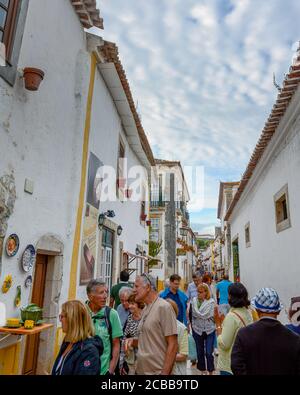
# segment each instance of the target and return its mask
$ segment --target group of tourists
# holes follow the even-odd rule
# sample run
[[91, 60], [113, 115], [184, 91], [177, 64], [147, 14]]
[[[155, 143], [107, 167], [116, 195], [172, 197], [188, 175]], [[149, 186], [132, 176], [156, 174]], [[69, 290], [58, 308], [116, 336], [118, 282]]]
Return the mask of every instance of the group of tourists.
[[[133, 285], [129, 284], [129, 273], [123, 270], [120, 275], [120, 282], [112, 287], [108, 306], [108, 287], [103, 281], [96, 279], [90, 281], [87, 286], [87, 301], [83, 303], [77, 300], [69, 301], [63, 304], [60, 319], [65, 337], [52, 371], [52, 375], [172, 375], [187, 375], [187, 359], [199, 370], [199, 374], [215, 375], [217, 370], [221, 375], [274, 374], [300, 374], [300, 326], [294, 322], [284, 327], [277, 318], [282, 308], [277, 292], [271, 288], [262, 288], [250, 302], [247, 290], [243, 284], [230, 282], [227, 276], [215, 285], [208, 272], [202, 276], [195, 273], [185, 293], [180, 289], [181, 277], [176, 274], [171, 275], [164, 290], [158, 293], [155, 279], [146, 273], [137, 276]], [[290, 317], [300, 316], [300, 307], [295, 310], [290, 309]], [[196, 354], [191, 357], [193, 346]]]
[[[214, 342], [216, 340], [217, 349], [216, 355], [218, 356], [216, 367], [220, 375], [289, 374], [300, 374], [300, 321], [283, 326], [277, 318], [283, 307], [276, 291], [271, 288], [262, 288], [250, 302], [247, 290], [241, 282], [231, 283], [226, 275], [215, 287], [216, 292], [213, 296], [210, 276], [201, 278], [195, 275], [193, 279], [198, 292], [197, 296], [189, 295], [191, 300], [190, 307], [189, 322], [197, 351], [197, 367], [202, 374], [211, 374], [215, 371]], [[292, 299], [289, 314], [290, 321], [295, 314], [300, 319], [300, 302], [297, 308], [293, 310], [295, 300]], [[191, 283], [188, 292], [196, 288]]]

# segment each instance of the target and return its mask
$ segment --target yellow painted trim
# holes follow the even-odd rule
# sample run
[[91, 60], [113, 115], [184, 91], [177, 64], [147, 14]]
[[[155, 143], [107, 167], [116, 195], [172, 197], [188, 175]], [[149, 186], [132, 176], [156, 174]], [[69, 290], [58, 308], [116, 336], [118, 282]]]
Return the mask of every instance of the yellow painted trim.
[[72, 255], [70, 275], [69, 284], [69, 291], [68, 296], [69, 300], [76, 298], [77, 280], [78, 263], [80, 244], [81, 236], [82, 218], [84, 206], [84, 201], [86, 184], [89, 143], [90, 132], [91, 118], [92, 106], [94, 87], [96, 67], [97, 62], [96, 58], [93, 53], [91, 56], [91, 64], [90, 79], [88, 95], [87, 100], [87, 104], [84, 135], [82, 158], [81, 177], [79, 198], [79, 202], [77, 211], [76, 226], [74, 238], [73, 250]]

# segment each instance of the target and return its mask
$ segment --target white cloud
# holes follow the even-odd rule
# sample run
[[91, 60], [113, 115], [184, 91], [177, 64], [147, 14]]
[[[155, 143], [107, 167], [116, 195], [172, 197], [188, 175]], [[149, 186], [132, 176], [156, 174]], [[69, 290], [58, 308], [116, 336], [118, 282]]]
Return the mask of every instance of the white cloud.
[[216, 26], [217, 22], [216, 16], [213, 10], [210, 6], [201, 4], [196, 4], [198, 5], [193, 6], [191, 10], [190, 15], [201, 23], [204, 27], [208, 28]]
[[274, 102], [277, 92], [273, 84], [273, 71], [280, 84], [292, 61], [292, 44], [300, 39], [300, 26], [298, 22], [300, 3], [296, 0], [274, 0], [270, 1], [248, 0], [160, 0], [154, 1], [126, 0], [100, 0], [100, 7], [105, 27], [103, 37], [117, 43], [135, 101], [138, 101], [143, 124], [155, 154], [165, 159], [177, 159], [186, 164], [204, 165], [205, 169], [205, 207], [216, 208], [219, 180], [226, 181], [238, 180], [244, 171], [251, 154]]

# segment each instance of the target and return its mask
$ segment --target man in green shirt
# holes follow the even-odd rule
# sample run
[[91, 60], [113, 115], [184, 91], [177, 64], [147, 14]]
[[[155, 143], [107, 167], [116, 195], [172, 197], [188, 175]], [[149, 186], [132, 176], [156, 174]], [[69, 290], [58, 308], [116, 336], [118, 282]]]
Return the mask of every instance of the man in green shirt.
[[111, 290], [110, 299], [110, 304], [109, 302], [110, 307], [112, 307], [117, 310], [117, 308], [121, 303], [119, 295], [119, 292], [122, 287], [131, 287], [131, 286], [128, 282], [129, 278], [129, 274], [127, 270], [124, 270], [120, 272], [120, 281], [119, 283], [112, 286]]
[[[108, 294], [108, 290], [105, 282], [96, 279], [90, 281], [87, 286], [87, 295], [88, 297], [87, 306], [94, 324], [95, 331], [95, 335], [97, 335], [103, 340], [103, 353], [101, 356], [101, 370], [100, 374], [103, 375], [114, 374], [114, 372], [118, 363], [120, 352], [120, 339], [123, 335], [121, 323], [118, 314], [114, 309], [110, 309], [109, 314], [107, 314], [106, 302]], [[110, 334], [107, 318], [110, 321], [111, 335]]]

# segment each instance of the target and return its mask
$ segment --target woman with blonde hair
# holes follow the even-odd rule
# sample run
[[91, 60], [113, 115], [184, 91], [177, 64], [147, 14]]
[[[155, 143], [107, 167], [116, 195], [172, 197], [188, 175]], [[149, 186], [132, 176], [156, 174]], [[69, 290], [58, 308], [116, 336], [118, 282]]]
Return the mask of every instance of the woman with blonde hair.
[[63, 303], [61, 313], [59, 316], [62, 326], [62, 330], [65, 334], [63, 342], [53, 367], [52, 371], [52, 375], [100, 375], [100, 356], [103, 351], [103, 347], [102, 340], [97, 336], [94, 337], [94, 331], [91, 318], [84, 304], [76, 299]]
[[197, 354], [197, 368], [205, 375], [207, 370], [211, 376], [215, 368], [214, 367], [214, 361], [213, 352], [215, 336], [215, 329], [214, 312], [215, 302], [211, 295], [208, 285], [202, 282], [197, 288], [198, 296], [193, 298], [191, 302], [191, 309], [192, 307], [191, 315], [192, 321], [191, 323], [193, 335], [196, 344]]

